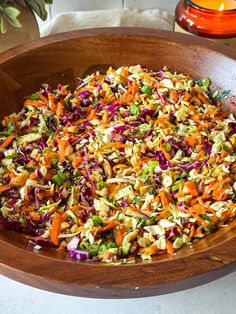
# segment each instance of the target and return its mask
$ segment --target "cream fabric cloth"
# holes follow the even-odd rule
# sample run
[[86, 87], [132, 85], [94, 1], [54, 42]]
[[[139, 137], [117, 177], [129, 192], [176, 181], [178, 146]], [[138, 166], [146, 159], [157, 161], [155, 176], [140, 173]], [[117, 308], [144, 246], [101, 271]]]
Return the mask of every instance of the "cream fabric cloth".
[[126, 10], [118, 10], [90, 11], [68, 12], [62, 13], [56, 16], [46, 27], [42, 32], [40, 36], [45, 36], [53, 34], [62, 32], [88, 28], [109, 27], [138, 27], [157, 28], [167, 30], [172, 30], [174, 22], [174, 17], [170, 14], [166, 12], [155, 9], [156, 10], [148, 10], [144, 11], [130, 10], [124, 9]]

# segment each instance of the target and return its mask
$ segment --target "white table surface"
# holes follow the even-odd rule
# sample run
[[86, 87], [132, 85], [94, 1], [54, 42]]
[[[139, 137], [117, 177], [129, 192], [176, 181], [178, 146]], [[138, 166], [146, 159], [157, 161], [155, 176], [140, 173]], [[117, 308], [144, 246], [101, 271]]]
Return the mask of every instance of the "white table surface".
[[0, 313], [3, 314], [55, 314], [78, 314], [140, 314], [232, 314], [236, 313], [236, 271], [234, 273], [208, 284], [195, 288], [171, 294], [154, 297], [135, 299], [112, 300], [94, 299], [83, 298], [66, 296], [36, 289], [13, 281], [0, 275]]

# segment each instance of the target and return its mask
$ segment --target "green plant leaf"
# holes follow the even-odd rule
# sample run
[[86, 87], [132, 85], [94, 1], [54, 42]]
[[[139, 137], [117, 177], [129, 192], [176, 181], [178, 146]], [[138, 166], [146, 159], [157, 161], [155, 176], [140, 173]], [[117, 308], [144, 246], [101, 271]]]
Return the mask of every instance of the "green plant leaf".
[[45, 4], [53, 4], [53, 0], [45, 0], [45, 2], [44, 0]]
[[2, 6], [6, 5], [9, 0], [0, 0], [0, 5]]
[[26, 3], [25, 0], [15, 0], [15, 2], [22, 6], [26, 7]]
[[17, 18], [19, 16], [20, 12], [19, 10], [13, 7], [8, 6], [10, 7], [5, 7], [3, 11], [5, 15], [11, 18]]
[[17, 9], [13, 7], [5, 7], [3, 13], [5, 16], [8, 22], [15, 27], [18, 28], [22, 27], [21, 23], [19, 22], [17, 18], [20, 14], [20, 11]]
[[8, 26], [6, 20], [2, 17], [1, 16], [0, 23], [0, 29], [2, 34], [5, 34], [7, 32]]
[[47, 18], [47, 12], [45, 6], [45, 2], [42, 0], [26, 0], [27, 5], [43, 20], [45, 21]]

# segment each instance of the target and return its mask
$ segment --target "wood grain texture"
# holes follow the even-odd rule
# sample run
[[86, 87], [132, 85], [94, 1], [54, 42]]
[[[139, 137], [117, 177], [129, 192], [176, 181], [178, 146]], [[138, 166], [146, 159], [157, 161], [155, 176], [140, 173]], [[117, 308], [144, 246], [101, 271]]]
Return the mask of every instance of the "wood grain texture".
[[[235, 98], [236, 94], [236, 54], [235, 50], [191, 36], [162, 31], [144, 29], [120, 28], [87, 30], [60, 34], [38, 40], [26, 45], [12, 49], [0, 55], [0, 91], [1, 95], [0, 110], [0, 117], [20, 109], [22, 105], [22, 98], [38, 89], [41, 83], [48, 83], [54, 87], [59, 83], [70, 84], [72, 90], [76, 83], [76, 77], [86, 75], [97, 70], [105, 71], [109, 65], [116, 66], [127, 65], [140, 63], [150, 68], [157, 69], [166, 65], [171, 69], [184, 72], [196, 78], [209, 76], [215, 85], [231, 91], [232, 96], [225, 104], [225, 109], [236, 112]], [[45, 248], [39, 251], [35, 251], [28, 244], [28, 239], [22, 234], [13, 232], [0, 228], [0, 270], [2, 274], [11, 278], [39, 288], [65, 294], [90, 297], [115, 298], [141, 297], [167, 293], [196, 286], [211, 281], [236, 269], [236, 220], [228, 226], [222, 229], [200, 241], [196, 242], [192, 247], [185, 247], [172, 256], [164, 255], [156, 257], [151, 261], [145, 261], [137, 260], [136, 264], [118, 266], [87, 262], [80, 262], [70, 259], [67, 254], [51, 249]]]

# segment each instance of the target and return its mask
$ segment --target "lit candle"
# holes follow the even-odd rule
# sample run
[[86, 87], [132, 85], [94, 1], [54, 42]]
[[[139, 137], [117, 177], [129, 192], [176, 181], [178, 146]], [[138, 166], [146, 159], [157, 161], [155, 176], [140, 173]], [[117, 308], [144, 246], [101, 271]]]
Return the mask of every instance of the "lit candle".
[[236, 1], [234, 0], [210, 0], [194, 0], [192, 1], [188, 1], [199, 6], [200, 7], [213, 10], [217, 10], [221, 11], [228, 10], [232, 10], [236, 9]]
[[236, 0], [181, 0], [178, 4], [176, 8], [176, 16], [175, 31], [185, 32], [222, 42], [227, 45], [231, 46], [236, 47]]

